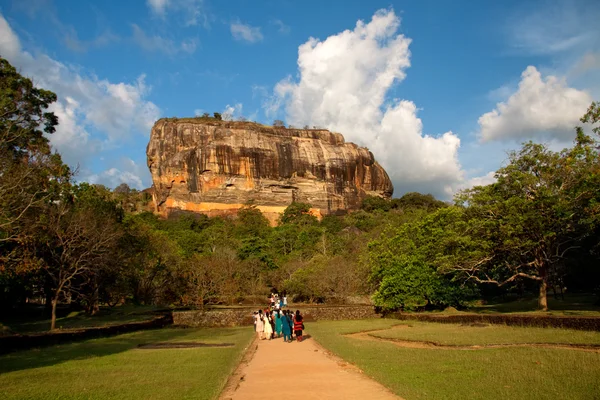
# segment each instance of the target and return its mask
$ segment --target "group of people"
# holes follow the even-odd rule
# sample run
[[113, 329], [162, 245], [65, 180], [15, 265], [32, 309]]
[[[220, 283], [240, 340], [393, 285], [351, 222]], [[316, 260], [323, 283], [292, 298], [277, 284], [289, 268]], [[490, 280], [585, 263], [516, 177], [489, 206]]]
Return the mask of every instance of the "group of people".
[[260, 340], [268, 340], [283, 337], [284, 341], [289, 343], [293, 341], [294, 335], [300, 343], [303, 339], [303, 332], [304, 328], [303, 317], [298, 309], [295, 314], [290, 310], [280, 310], [287, 306], [287, 298], [279, 299], [279, 296], [271, 294], [271, 304], [269, 309], [255, 311], [253, 316], [254, 320], [254, 325], [257, 335]]
[[281, 310], [286, 307], [287, 307], [287, 296], [284, 294], [280, 299], [279, 294], [275, 293], [271, 293], [270, 300], [270, 309], [273, 310]]

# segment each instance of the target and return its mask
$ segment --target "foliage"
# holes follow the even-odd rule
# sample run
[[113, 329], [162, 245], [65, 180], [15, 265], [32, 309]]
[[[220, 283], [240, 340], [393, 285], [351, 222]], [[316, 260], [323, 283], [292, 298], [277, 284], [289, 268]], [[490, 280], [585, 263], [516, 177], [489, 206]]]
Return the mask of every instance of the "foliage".
[[273, 127], [285, 127], [285, 123], [281, 120], [275, 120], [273, 123]]
[[597, 188], [600, 183], [600, 158], [594, 147], [595, 142], [578, 129], [575, 145], [560, 152], [554, 152], [539, 144], [526, 143], [520, 151], [511, 153], [509, 164], [496, 173], [497, 183], [468, 190], [457, 197], [457, 203], [468, 208], [466, 212], [480, 241], [489, 243], [487, 254], [460, 264], [454, 268], [476, 282], [503, 285], [519, 279], [531, 279], [539, 283], [539, 303], [541, 309], [547, 309], [546, 293], [549, 284], [560, 283], [565, 274], [564, 265], [571, 253], [591, 250], [584, 248], [584, 242], [595, 230], [598, 225], [599, 211], [598, 205], [599, 195]]
[[399, 309], [412, 310], [427, 307], [443, 308], [447, 306], [461, 307], [475, 294], [473, 288], [456, 280], [452, 274], [443, 274], [443, 267], [448, 264], [453, 265], [454, 260], [473, 255], [478, 253], [481, 245], [471, 238], [456, 235], [466, 227], [461, 220], [463, 210], [456, 208], [444, 208], [417, 221], [403, 225], [394, 234], [369, 243], [369, 250], [372, 268], [371, 279], [378, 283], [378, 288], [373, 297], [375, 304], [386, 309]]

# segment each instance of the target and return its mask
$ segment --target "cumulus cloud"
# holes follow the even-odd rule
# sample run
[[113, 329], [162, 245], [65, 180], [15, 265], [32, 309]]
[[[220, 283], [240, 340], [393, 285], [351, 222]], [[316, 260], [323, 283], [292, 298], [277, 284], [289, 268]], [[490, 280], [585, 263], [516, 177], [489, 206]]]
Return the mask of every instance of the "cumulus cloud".
[[464, 175], [457, 158], [460, 140], [454, 133], [448, 132], [435, 136], [424, 134], [422, 121], [418, 116], [417, 106], [411, 101], [402, 99], [386, 99], [391, 87], [405, 78], [407, 69], [410, 65], [410, 39], [398, 33], [400, 20], [392, 10], [379, 10], [368, 23], [358, 21], [354, 30], [347, 30], [322, 40], [311, 38], [299, 47], [298, 56], [299, 79], [287, 78], [279, 82], [274, 89], [274, 94], [265, 106], [266, 115], [271, 118], [283, 107], [287, 122], [295, 126], [318, 126], [342, 133], [347, 140], [368, 147], [386, 170], [394, 183], [396, 195], [415, 190], [448, 198], [462, 180]]
[[158, 51], [170, 55], [174, 55], [178, 53], [186, 53], [190, 54], [194, 53], [197, 47], [197, 39], [193, 38], [189, 38], [178, 44], [172, 40], [158, 35], [149, 35], [141, 28], [137, 24], [132, 24], [133, 36], [133, 41], [145, 50], [151, 52]]
[[245, 41], [249, 43], [255, 43], [263, 40], [263, 35], [262, 35], [260, 27], [254, 27], [250, 25], [241, 23], [240, 21], [230, 23], [230, 30], [232, 35], [235, 40], [241, 41]]
[[495, 174], [497, 172], [491, 171], [486, 174], [482, 176], [473, 177], [468, 179], [464, 182], [458, 185], [457, 189], [460, 190], [464, 189], [468, 189], [477, 186], [485, 186], [496, 182], [497, 180]]
[[545, 77], [533, 66], [529, 66], [522, 74], [518, 89], [504, 102], [497, 103], [496, 108], [490, 112], [483, 114], [478, 121], [480, 129], [480, 137], [482, 141], [521, 139], [527, 139], [539, 136], [549, 138], [571, 140], [574, 126], [578, 125], [579, 119], [585, 112], [592, 100], [591, 96], [586, 92], [569, 87], [565, 79], [550, 75]]
[[61, 63], [44, 54], [33, 55], [22, 49], [19, 39], [1, 14], [0, 17], [0, 54], [7, 59], [25, 75], [31, 77], [38, 86], [54, 91], [58, 97], [58, 101], [51, 106], [51, 110], [59, 117], [59, 125], [56, 132], [49, 137], [53, 146], [60, 151], [66, 161], [71, 165], [85, 165], [85, 160], [90, 155], [140, 133], [148, 133], [153, 123], [159, 116], [158, 106], [146, 99], [150, 89], [145, 82], [145, 76], [141, 75], [136, 81], [128, 83], [124, 82], [115, 83], [90, 75], [83, 75], [80, 69]]

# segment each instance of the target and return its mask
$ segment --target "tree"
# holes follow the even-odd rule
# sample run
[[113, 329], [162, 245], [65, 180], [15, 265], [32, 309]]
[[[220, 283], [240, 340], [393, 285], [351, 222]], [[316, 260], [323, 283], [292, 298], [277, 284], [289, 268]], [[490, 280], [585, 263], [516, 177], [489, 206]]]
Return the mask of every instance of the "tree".
[[392, 208], [399, 208], [405, 210], [411, 208], [422, 208], [431, 211], [433, 211], [439, 208], [447, 207], [449, 205], [442, 201], [435, 199], [434, 195], [428, 194], [423, 194], [416, 192], [411, 192], [403, 195], [401, 198], [392, 200]]
[[281, 120], [275, 120], [273, 123], [273, 127], [285, 128], [283, 127], [285, 127], [285, 123]]
[[520, 279], [527, 279], [537, 282], [539, 286], [539, 309], [548, 310], [547, 290], [554, 272], [559, 270], [565, 259], [574, 251], [586, 251], [581, 244], [598, 226], [598, 188], [600, 184], [600, 158], [594, 146], [595, 142], [578, 128], [575, 144], [572, 148], [557, 152], [551, 151], [542, 144], [527, 143], [518, 151], [510, 153], [510, 163], [496, 173], [497, 183], [468, 190], [457, 197], [457, 203], [467, 208], [466, 214], [480, 230], [476, 233], [481, 239], [493, 243], [487, 256], [476, 261], [453, 267], [477, 282], [504, 285]]
[[392, 205], [391, 201], [378, 196], [366, 196], [361, 203], [361, 209], [370, 212], [376, 210], [388, 211], [391, 209]]
[[222, 120], [222, 116], [221, 113], [215, 112], [213, 114], [215, 119], [218, 120]]
[[127, 195], [131, 193], [131, 189], [128, 185], [127, 183], [122, 183], [116, 187], [113, 191], [114, 193], [119, 194]]
[[317, 223], [317, 218], [309, 212], [311, 208], [310, 204], [297, 202], [293, 202], [286, 208], [280, 218], [281, 224], [292, 224], [309, 225]]
[[37, 269], [38, 265], [36, 260], [29, 252], [31, 244], [39, 233], [39, 223], [46, 205], [59, 200], [63, 187], [68, 186], [71, 176], [69, 168], [63, 164], [59, 155], [52, 153], [48, 140], [44, 135], [53, 133], [58, 122], [57, 117], [47, 109], [56, 99], [56, 95], [49, 91], [35, 87], [31, 80], [21, 75], [4, 59], [0, 57], [0, 271], [15, 273], [25, 270]]
[[36, 246], [41, 267], [51, 279], [53, 284], [51, 330], [55, 329], [57, 304], [63, 294], [71, 292], [79, 292], [79, 285], [84, 275], [93, 275], [98, 273], [100, 268], [114, 261], [114, 253], [122, 234], [119, 224], [120, 214], [113, 202], [97, 197], [94, 188], [85, 183], [75, 188], [73, 200], [63, 199], [57, 204], [49, 204], [45, 216], [45, 235], [38, 239]]
[[13, 66], [4, 58], [0, 58], [0, 150], [4, 156], [10, 156], [14, 159], [20, 159], [32, 151], [38, 151], [48, 155], [50, 151], [48, 140], [43, 133], [51, 134], [55, 132], [55, 128], [58, 123], [58, 119], [54, 113], [46, 111], [50, 104], [56, 101], [56, 95], [50, 91], [34, 87], [31, 80], [19, 74]]
[[473, 288], [469, 285], [464, 285], [462, 280], [456, 279], [458, 274], [444, 267], [448, 265], [454, 266], [456, 262], [474, 259], [487, 254], [484, 242], [480, 242], [478, 237], [468, 236], [469, 227], [464, 218], [464, 210], [458, 207], [443, 208], [418, 220], [402, 225], [398, 228], [392, 228], [392, 233], [383, 235], [380, 239], [369, 243], [369, 258], [372, 269], [371, 278], [378, 287], [373, 297], [375, 304], [386, 309], [414, 309], [426, 307], [460, 306], [473, 295]]

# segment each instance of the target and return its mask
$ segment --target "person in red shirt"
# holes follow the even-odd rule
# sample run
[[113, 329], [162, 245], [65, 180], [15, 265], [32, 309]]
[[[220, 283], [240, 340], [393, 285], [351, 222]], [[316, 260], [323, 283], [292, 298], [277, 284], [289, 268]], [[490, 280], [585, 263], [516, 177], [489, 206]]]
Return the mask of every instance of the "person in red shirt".
[[303, 338], [302, 338], [304, 326], [303, 322], [303, 318], [299, 310], [297, 310], [293, 320], [294, 322], [294, 332], [298, 341], [301, 342]]

